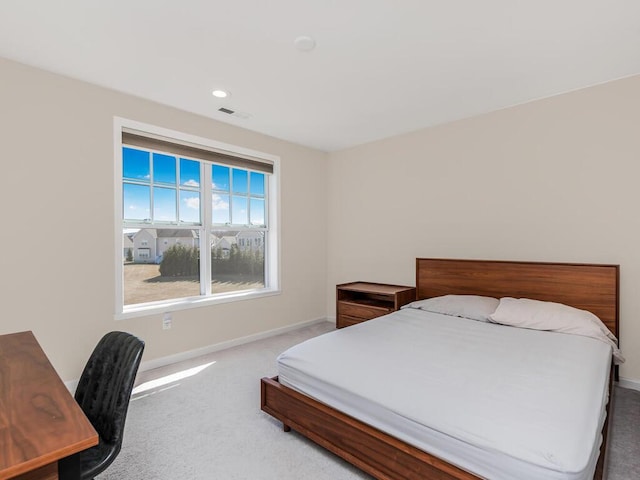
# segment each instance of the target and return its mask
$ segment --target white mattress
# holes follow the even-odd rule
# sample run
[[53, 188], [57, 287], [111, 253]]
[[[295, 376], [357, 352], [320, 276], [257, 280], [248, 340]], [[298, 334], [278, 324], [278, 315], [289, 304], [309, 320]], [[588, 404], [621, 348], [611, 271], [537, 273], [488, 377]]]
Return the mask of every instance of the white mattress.
[[587, 337], [509, 327], [411, 309], [405, 309], [383, 317], [323, 335], [294, 346], [279, 356], [278, 365], [280, 382], [480, 477], [495, 480], [581, 480], [593, 478], [601, 441], [601, 430], [605, 419], [612, 348], [601, 342]]

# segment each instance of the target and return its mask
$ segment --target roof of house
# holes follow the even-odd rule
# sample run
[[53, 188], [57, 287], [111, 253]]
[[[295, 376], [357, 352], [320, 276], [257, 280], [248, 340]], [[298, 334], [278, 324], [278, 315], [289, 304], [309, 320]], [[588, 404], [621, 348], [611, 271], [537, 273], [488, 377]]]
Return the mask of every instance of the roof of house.
[[133, 235], [135, 236], [139, 234], [144, 231], [145, 232], [155, 239], [156, 238], [198, 238], [198, 234], [197, 230], [193, 229], [162, 229], [146, 228], [140, 230]]
[[237, 233], [236, 236], [238, 238], [244, 237], [245, 238], [255, 238], [264, 236], [264, 232], [260, 230], [242, 230]]
[[197, 230], [191, 229], [186, 230], [184, 229], [156, 229], [158, 238], [198, 238]]

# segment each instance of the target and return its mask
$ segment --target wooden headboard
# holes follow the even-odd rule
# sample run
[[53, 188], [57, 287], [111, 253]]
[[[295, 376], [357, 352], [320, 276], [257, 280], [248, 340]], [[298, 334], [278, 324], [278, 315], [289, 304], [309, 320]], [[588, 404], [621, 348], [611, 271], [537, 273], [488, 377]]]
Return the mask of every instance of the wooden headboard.
[[505, 297], [527, 298], [561, 303], [592, 312], [619, 338], [619, 265], [527, 262], [417, 258], [416, 263], [416, 276], [417, 298], [421, 299], [450, 294], [464, 294], [490, 296], [498, 298]]

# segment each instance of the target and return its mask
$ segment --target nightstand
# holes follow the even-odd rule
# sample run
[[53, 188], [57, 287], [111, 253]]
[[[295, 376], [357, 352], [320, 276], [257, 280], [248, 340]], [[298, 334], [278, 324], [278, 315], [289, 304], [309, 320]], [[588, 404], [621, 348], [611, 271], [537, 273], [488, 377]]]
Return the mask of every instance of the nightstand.
[[342, 328], [366, 321], [396, 311], [402, 306], [415, 300], [417, 290], [413, 287], [383, 284], [364, 282], [354, 282], [337, 285], [336, 290], [337, 309], [336, 328]]

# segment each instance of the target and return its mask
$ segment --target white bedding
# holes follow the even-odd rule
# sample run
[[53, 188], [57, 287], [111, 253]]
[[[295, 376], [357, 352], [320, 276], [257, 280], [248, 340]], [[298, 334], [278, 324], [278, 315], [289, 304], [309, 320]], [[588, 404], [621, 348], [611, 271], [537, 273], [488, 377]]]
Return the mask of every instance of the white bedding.
[[405, 309], [383, 317], [323, 335], [291, 348], [278, 357], [280, 382], [481, 477], [496, 480], [581, 480], [593, 478], [601, 441], [601, 432], [605, 417], [612, 348], [603, 343], [588, 337], [523, 329], [481, 322], [412, 309]]

